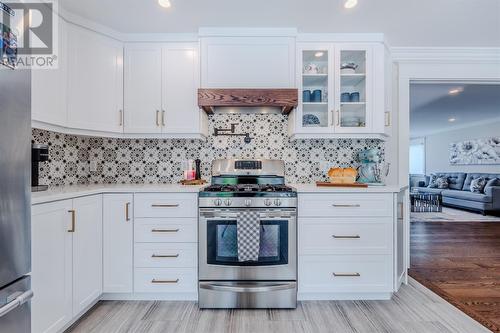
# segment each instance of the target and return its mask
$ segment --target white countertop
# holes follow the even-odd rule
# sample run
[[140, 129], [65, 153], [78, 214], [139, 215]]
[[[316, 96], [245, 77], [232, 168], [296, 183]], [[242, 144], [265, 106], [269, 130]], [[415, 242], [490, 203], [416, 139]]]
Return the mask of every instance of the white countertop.
[[361, 193], [398, 193], [405, 187], [395, 186], [370, 186], [366, 188], [348, 187], [320, 187], [315, 184], [286, 184], [296, 189], [297, 193]]
[[[98, 185], [78, 185], [55, 187], [46, 191], [38, 192], [33, 192], [31, 196], [32, 200], [32, 204], [38, 204], [62, 200], [91, 195], [109, 193], [198, 193], [205, 185], [198, 186], [194, 185], [166, 184], [143, 185], [125, 184], [107, 185], [103, 183]], [[395, 186], [371, 186], [367, 188], [350, 188], [328, 187], [319, 187], [314, 184], [287, 184], [296, 189], [298, 193], [398, 193], [402, 188]]]
[[207, 185], [198, 186], [194, 185], [166, 184], [143, 185], [125, 184], [108, 184], [101, 184], [97, 185], [79, 185], [65, 186], [50, 188], [46, 191], [38, 192], [33, 192], [31, 196], [32, 204], [38, 204], [84, 196], [107, 193], [179, 193], [198, 193], [200, 189]]

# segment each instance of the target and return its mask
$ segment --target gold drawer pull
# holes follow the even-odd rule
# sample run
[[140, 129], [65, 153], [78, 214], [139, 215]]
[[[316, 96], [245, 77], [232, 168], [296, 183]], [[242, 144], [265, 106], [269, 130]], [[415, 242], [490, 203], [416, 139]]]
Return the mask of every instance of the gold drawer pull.
[[362, 238], [358, 235], [332, 235], [333, 238], [338, 239], [359, 239]]
[[178, 232], [181, 230], [179, 229], [152, 229], [151, 232], [156, 233], [171, 233]]
[[359, 204], [332, 204], [333, 207], [340, 208], [358, 208], [362, 206]]
[[179, 282], [179, 279], [173, 280], [160, 280], [152, 279], [151, 283], [154, 284], [174, 284]]
[[154, 254], [150, 257], [155, 258], [178, 258], [179, 256], [179, 254], [171, 255], [160, 255]]
[[130, 221], [130, 207], [131, 203], [129, 202], [128, 201], [125, 205], [125, 213], [126, 221]]
[[335, 273], [334, 271], [333, 276], [336, 277], [360, 277], [360, 273]]
[[151, 207], [156, 208], [172, 208], [179, 207], [179, 204], [152, 204]]

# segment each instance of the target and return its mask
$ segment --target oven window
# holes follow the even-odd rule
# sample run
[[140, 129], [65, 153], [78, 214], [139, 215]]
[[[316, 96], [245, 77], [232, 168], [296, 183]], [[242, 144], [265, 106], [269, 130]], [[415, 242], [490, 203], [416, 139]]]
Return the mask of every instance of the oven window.
[[288, 264], [288, 221], [284, 220], [262, 220], [260, 228], [260, 245], [258, 261], [246, 262], [242, 262], [238, 261], [237, 222], [232, 220], [230, 221], [226, 220], [222, 221], [210, 220], [207, 223], [207, 263], [221, 265], [251, 266], [274, 265]]

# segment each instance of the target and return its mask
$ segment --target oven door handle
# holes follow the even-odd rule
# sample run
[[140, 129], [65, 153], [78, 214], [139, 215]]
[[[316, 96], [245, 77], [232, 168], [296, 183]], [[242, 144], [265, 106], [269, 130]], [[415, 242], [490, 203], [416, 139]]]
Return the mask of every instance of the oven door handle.
[[201, 282], [199, 286], [201, 290], [204, 289], [218, 291], [225, 291], [241, 293], [256, 292], [266, 292], [284, 290], [293, 289], [296, 287], [296, 283], [272, 283], [264, 285], [258, 285], [252, 286], [251, 284], [247, 284], [242, 286], [238, 286], [215, 283]]

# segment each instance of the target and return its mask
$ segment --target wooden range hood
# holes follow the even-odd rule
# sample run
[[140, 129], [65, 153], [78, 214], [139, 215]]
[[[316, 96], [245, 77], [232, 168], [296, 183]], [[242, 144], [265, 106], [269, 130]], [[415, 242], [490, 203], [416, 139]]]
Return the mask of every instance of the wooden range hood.
[[298, 89], [198, 89], [198, 105], [208, 114], [213, 114], [216, 107], [280, 107], [283, 114], [289, 114], [298, 104]]

